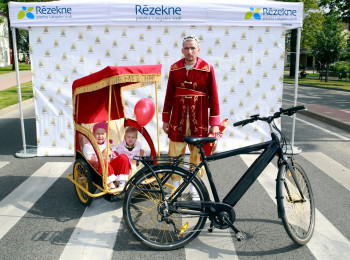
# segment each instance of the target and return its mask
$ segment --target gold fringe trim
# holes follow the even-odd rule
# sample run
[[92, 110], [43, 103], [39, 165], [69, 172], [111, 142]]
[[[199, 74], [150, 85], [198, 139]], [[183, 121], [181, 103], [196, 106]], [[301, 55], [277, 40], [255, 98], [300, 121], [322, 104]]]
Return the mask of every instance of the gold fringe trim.
[[110, 85], [112, 85], [124, 83], [130, 83], [135, 82], [136, 84], [141, 83], [151, 82], [160, 81], [161, 79], [161, 75], [159, 74], [126, 74], [122, 75], [118, 75], [107, 78], [95, 83], [88, 85], [83, 86], [76, 89], [75, 94], [76, 95], [101, 89], [102, 88], [107, 87]]
[[91, 92], [102, 89], [111, 85], [126, 83], [131, 83], [136, 82], [133, 84], [131, 84], [122, 88], [122, 90], [128, 90], [138, 88], [149, 85], [153, 84], [157, 82], [161, 81], [161, 74], [125, 74], [123, 75], [118, 75], [107, 78], [104, 79], [95, 83], [79, 87], [75, 90], [73, 100], [73, 115], [77, 114], [75, 110], [76, 99], [77, 95], [85, 93]]
[[202, 71], [206, 72], [210, 72], [210, 66], [208, 69], [206, 65], [203, 69], [195, 68], [191, 68], [194, 70]]
[[[196, 70], [206, 72], [210, 72], [210, 66], [208, 69], [207, 66], [206, 66], [202, 69], [198, 68], [194, 68], [194, 67], [189, 70]], [[175, 68], [171, 68], [170, 72], [171, 71], [177, 71], [183, 69], [187, 69], [184, 67], [177, 68], [177, 67]]]
[[177, 71], [183, 69], [187, 69], [185, 67], [181, 67], [179, 68], [176, 66], [175, 68], [171, 68], [170, 71]]

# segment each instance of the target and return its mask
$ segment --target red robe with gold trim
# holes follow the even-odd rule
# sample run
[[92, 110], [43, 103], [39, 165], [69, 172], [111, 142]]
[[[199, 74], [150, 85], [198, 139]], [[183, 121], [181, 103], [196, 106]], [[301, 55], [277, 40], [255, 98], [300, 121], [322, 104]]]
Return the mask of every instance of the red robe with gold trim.
[[[169, 128], [168, 136], [172, 141], [179, 142], [183, 142], [186, 130], [187, 114], [189, 117], [191, 136], [207, 136], [208, 132], [208, 125], [213, 126], [220, 124], [220, 116], [218, 95], [213, 66], [210, 65], [201, 58], [197, 58], [197, 62], [193, 68], [187, 71], [184, 65], [184, 59], [182, 59], [172, 65], [170, 71], [162, 116], [162, 121], [170, 123]], [[208, 110], [210, 110], [210, 117]]]

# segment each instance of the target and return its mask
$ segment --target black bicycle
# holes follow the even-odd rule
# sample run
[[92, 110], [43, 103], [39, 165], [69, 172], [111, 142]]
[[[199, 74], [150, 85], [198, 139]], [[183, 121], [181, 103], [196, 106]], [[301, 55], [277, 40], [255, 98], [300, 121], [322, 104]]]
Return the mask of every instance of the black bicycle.
[[[198, 165], [193, 165], [186, 163], [183, 156], [175, 157], [137, 157], [145, 166], [128, 181], [123, 207], [124, 219], [128, 227], [139, 241], [150, 247], [159, 250], [172, 250], [182, 247], [196, 237], [204, 227], [206, 220], [210, 220], [209, 232], [214, 228], [224, 229], [231, 228], [235, 233], [238, 240], [244, 239], [243, 233], [234, 225], [235, 219], [235, 213], [233, 208], [276, 155], [278, 159], [278, 172], [276, 180], [276, 196], [278, 208], [278, 213], [290, 238], [300, 245], [305, 245], [311, 238], [314, 230], [315, 220], [315, 206], [310, 183], [302, 167], [293, 161], [293, 155], [287, 155], [285, 147], [290, 143], [273, 121], [283, 115], [291, 116], [299, 110], [305, 109], [304, 105], [281, 110], [271, 116], [265, 117], [254, 115], [248, 119], [235, 123], [234, 126], [242, 126], [260, 120], [269, 124], [271, 132], [271, 140], [266, 142], [232, 150], [216, 153], [205, 157], [202, 146], [208, 143], [213, 143], [216, 139], [212, 137], [186, 137], [185, 141], [199, 148], [203, 161]], [[262, 153], [259, 156], [224, 198], [220, 201], [209, 166], [208, 162], [242, 154], [245, 154], [258, 151]], [[210, 201], [208, 190], [197, 174], [202, 167], [205, 168], [213, 196], [214, 201]], [[171, 180], [172, 175], [178, 175], [181, 179], [179, 187], [173, 187]], [[195, 189], [198, 193], [200, 201], [191, 200], [191, 192]]]

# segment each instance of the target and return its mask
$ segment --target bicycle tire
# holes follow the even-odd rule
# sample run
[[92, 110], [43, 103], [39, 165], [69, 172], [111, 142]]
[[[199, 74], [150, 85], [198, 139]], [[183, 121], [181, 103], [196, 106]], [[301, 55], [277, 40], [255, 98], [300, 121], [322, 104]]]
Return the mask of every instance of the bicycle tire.
[[[92, 182], [92, 177], [87, 164], [84, 160], [80, 159], [77, 159], [74, 165], [73, 171], [74, 179], [77, 182], [81, 185], [87, 190], [91, 193], [95, 192], [94, 191], [94, 188]], [[85, 206], [87, 206], [91, 205], [93, 198], [91, 197], [76, 185], [75, 186], [76, 192], [78, 196], [79, 201]]]
[[[181, 248], [198, 236], [206, 221], [207, 217], [195, 215], [170, 212], [166, 218], [162, 219], [162, 209], [165, 200], [168, 201], [164, 194], [165, 193], [169, 194], [174, 191], [170, 185], [170, 175], [175, 173], [181, 177], [181, 183], [189, 174], [188, 170], [182, 167], [175, 167], [168, 164], [158, 164], [151, 167], [156, 174], [164, 179], [169, 178], [167, 182], [163, 183], [156, 181], [150, 184], [145, 185], [145, 180], [149, 180], [150, 177], [154, 176], [150, 170], [140, 169], [144, 172], [139, 176], [129, 185], [124, 198], [123, 211], [123, 218], [129, 229], [138, 240], [143, 244], [153, 249], [166, 251]], [[201, 201], [209, 201], [209, 196], [208, 191], [200, 178], [197, 176], [190, 182], [197, 190]], [[184, 201], [189, 200], [189, 187], [188, 185], [178, 200]], [[186, 211], [190, 211], [188, 207]], [[165, 191], [162, 194], [161, 190]], [[181, 208], [176, 209], [181, 211]]]
[[315, 222], [315, 208], [313, 195], [310, 182], [304, 170], [299, 164], [292, 162], [292, 167], [293, 167], [302, 192], [305, 198], [305, 201], [303, 201], [287, 164], [283, 164], [280, 166], [277, 184], [277, 203], [282, 215], [281, 216], [284, 227], [290, 238], [299, 245], [305, 245], [311, 238], [314, 230]]

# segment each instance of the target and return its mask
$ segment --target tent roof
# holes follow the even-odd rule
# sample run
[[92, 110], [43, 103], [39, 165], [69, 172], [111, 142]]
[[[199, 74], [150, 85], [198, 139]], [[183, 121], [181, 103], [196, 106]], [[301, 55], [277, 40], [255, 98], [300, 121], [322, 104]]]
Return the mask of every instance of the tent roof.
[[125, 86], [137, 83], [142, 83], [160, 81], [161, 79], [161, 70], [162, 64], [156, 65], [149, 65], [127, 66], [109, 66], [99, 71], [89, 75], [81, 78], [74, 81], [72, 86], [73, 98], [74, 96], [82, 93], [91, 92], [105, 87], [109, 87], [109, 85], [123, 84]]
[[109, 66], [97, 72], [74, 81], [72, 86], [73, 98], [73, 115], [75, 123], [88, 123], [99, 122], [108, 120], [108, 113], [110, 89], [111, 86], [111, 121], [125, 117], [124, 108], [124, 104], [122, 98], [122, 88], [135, 88], [156, 83], [155, 82], [161, 81], [161, 69], [162, 65], [157, 65], [123, 66]]
[[302, 27], [303, 13], [303, 3], [278, 2], [274, 1], [258, 0], [248, 0], [244, 1], [230, 0], [191, 0], [193, 1], [183, 0], [174, 1], [170, 0], [142, 0], [135, 2], [123, 0], [119, 0], [83, 1], [71, 1], [49, 2], [9, 2], [11, 27], [27, 28], [33, 26], [87, 26], [98, 25], [107, 26], [114, 25], [137, 26], [182, 26], [186, 25], [201, 26], [270, 26], [285, 27], [289, 29], [293, 28]]

